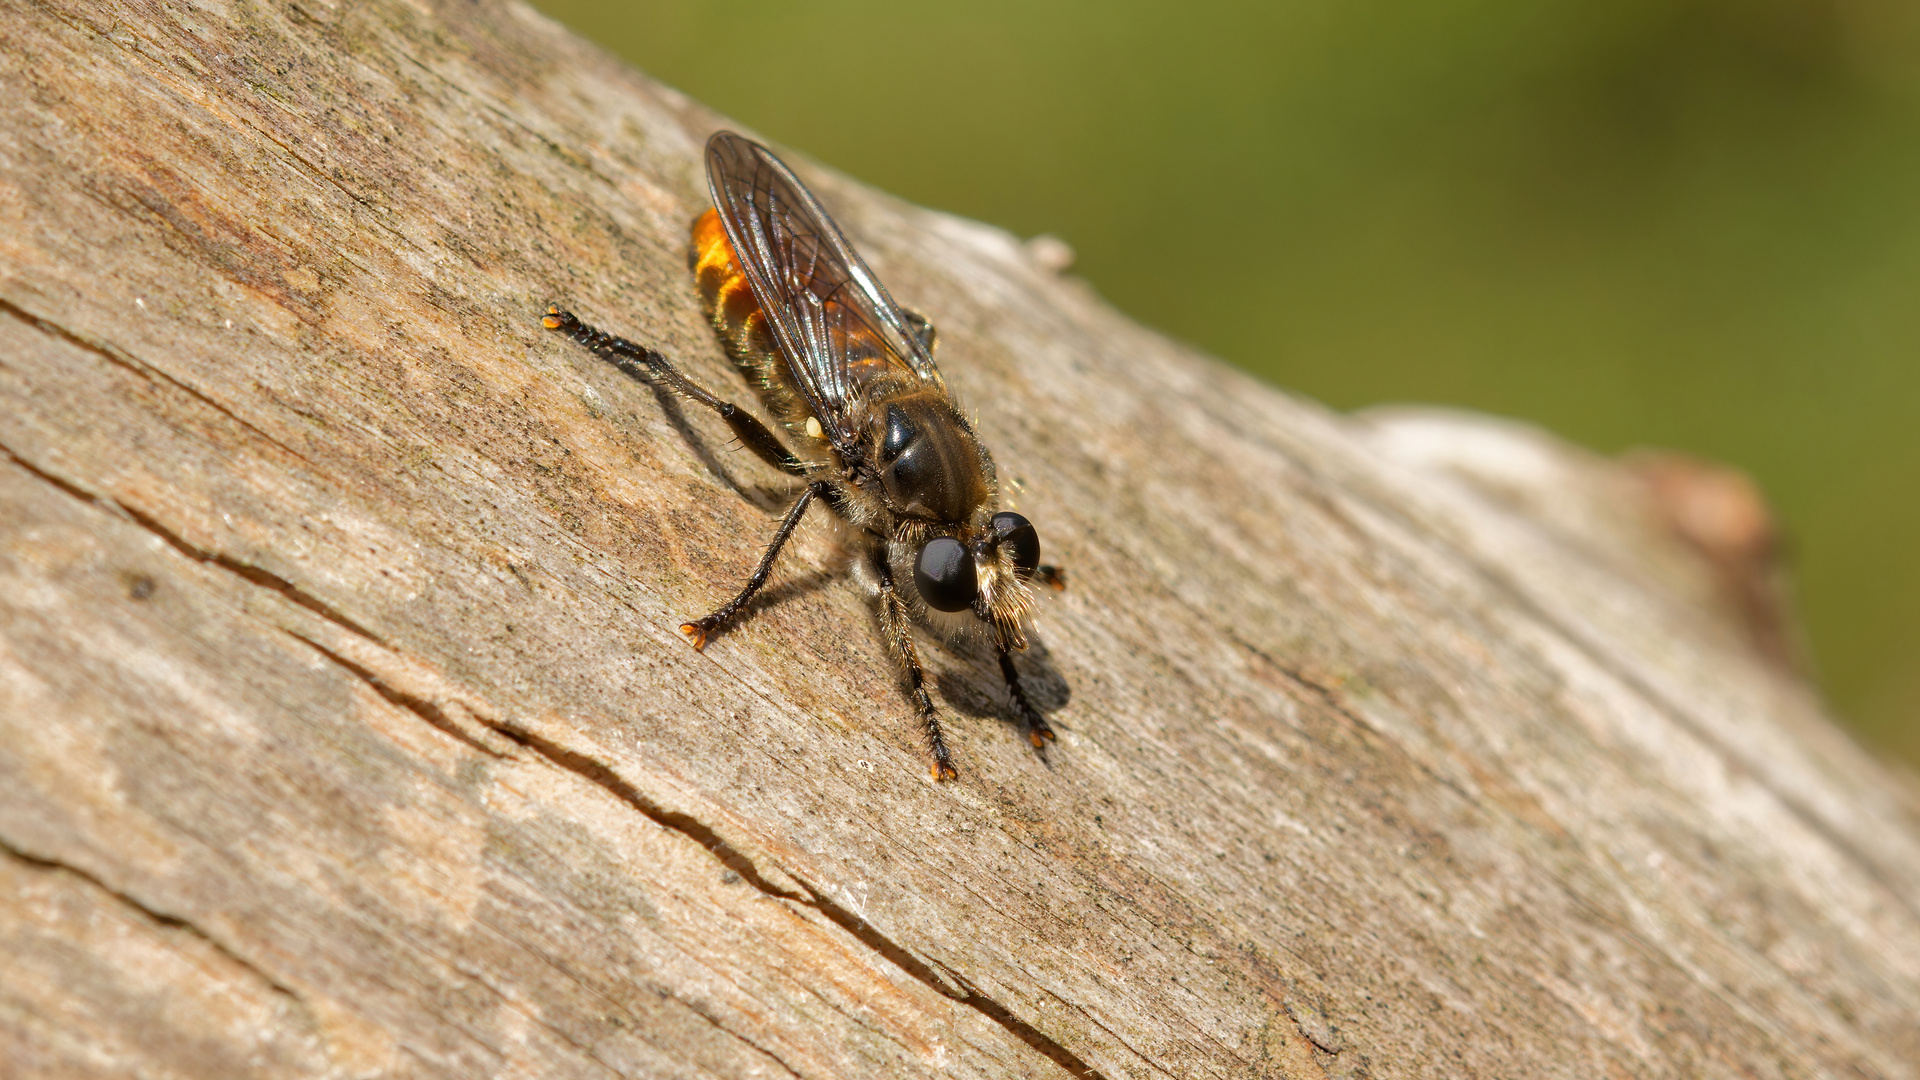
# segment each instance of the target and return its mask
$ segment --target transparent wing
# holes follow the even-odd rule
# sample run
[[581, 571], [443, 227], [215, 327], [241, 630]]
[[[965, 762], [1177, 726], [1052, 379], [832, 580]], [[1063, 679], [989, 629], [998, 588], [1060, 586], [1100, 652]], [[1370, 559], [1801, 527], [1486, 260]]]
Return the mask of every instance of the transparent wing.
[[863, 386], [886, 374], [916, 379], [945, 389], [931, 355], [905, 316], [805, 185], [765, 147], [729, 131], [713, 134], [706, 147], [709, 189], [736, 255], [797, 384], [832, 442], [845, 446], [855, 438], [848, 411]]

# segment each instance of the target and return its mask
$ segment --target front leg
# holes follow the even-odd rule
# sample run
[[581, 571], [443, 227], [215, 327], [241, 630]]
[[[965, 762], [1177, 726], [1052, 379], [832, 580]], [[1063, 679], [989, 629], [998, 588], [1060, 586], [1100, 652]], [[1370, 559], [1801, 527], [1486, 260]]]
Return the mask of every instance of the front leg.
[[896, 591], [884, 543], [875, 543], [872, 562], [879, 584], [880, 621], [882, 632], [896, 661], [906, 674], [909, 691], [919, 712], [933, 759], [932, 774], [936, 782], [958, 778], [957, 770], [952, 764], [934, 705], [925, 687], [925, 674], [913, 642], [911, 618], [906, 605]]
[[1012, 698], [1026, 722], [1030, 741], [1035, 749], [1043, 748], [1045, 742], [1056, 740], [1056, 734], [1038, 710], [1031, 704], [1021, 683], [1011, 653], [1002, 648], [999, 653], [999, 664]]
[[702, 649], [710, 636], [731, 620], [765, 583], [779, 554], [815, 498], [824, 495], [830, 495], [830, 485], [825, 481], [814, 481], [804, 490], [785, 515], [775, 535], [745, 587], [733, 598], [706, 617], [681, 625], [680, 629], [692, 642], [696, 649]]

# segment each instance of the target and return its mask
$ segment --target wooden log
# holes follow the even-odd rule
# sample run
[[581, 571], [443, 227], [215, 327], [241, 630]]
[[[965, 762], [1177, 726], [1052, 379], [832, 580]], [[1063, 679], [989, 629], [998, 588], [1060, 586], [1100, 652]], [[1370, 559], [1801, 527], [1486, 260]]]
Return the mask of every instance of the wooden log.
[[4, 3], [0, 75], [0, 878], [0, 1073], [10, 1076], [1914, 1077], [1920, 1070], [1920, 790], [1858, 750], [1752, 621], [1716, 564], [1672, 529], [1671, 486], [1511, 424], [1431, 412], [1332, 415], [1134, 326], [1058, 270], [1057, 252], [893, 201], [794, 159], [898, 296], [940, 324], [943, 365], [1072, 587], [1044, 603], [1026, 668], [1061, 740], [1031, 752], [981, 650], [923, 639], [963, 776], [936, 786], [862, 591], [839, 571], [828, 530], [809, 523], [753, 617], [696, 653], [674, 628], [729, 595], [771, 531], [787, 482], [727, 442], [726, 431], [538, 327], [555, 299], [746, 395], [701, 317], [685, 261], [686, 225], [707, 204], [697, 151], [722, 120], [511, 3]]

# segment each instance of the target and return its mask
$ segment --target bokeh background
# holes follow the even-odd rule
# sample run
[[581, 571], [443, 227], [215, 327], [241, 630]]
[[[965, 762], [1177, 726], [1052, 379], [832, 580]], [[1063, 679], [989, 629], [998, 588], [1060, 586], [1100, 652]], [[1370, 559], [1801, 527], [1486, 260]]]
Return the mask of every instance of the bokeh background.
[[1757, 478], [1786, 526], [1798, 600], [1823, 685], [1870, 746], [1920, 764], [1920, 199], [1920, 2], [1912, 0], [1191, 0], [975, 0], [969, 3], [535, 0], [544, 10], [650, 73], [778, 141], [909, 200], [1072, 244], [1078, 272], [1128, 313], [1285, 386], [1345, 409], [1394, 400], [1448, 403], [1528, 419], [1605, 453], [1657, 445], [1735, 464]]

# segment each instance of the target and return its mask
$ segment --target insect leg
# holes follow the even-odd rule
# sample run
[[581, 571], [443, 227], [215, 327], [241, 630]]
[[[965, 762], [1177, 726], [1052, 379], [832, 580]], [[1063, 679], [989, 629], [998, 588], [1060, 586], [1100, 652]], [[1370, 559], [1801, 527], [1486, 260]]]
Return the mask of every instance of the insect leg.
[[673, 390], [714, 410], [746, 447], [775, 467], [796, 475], [805, 475], [805, 465], [785, 447], [757, 417], [707, 390], [678, 370], [658, 351], [605, 332], [578, 320], [572, 313], [551, 305], [542, 322], [546, 328], [558, 331], [634, 377], [665, 383]]
[[910, 331], [930, 356], [934, 352], [937, 346], [938, 335], [935, 327], [925, 316], [914, 310], [903, 308], [901, 312]]
[[1066, 571], [1060, 567], [1048, 564], [1043, 564], [1035, 568], [1033, 575], [1034, 579], [1056, 591], [1063, 591], [1066, 587]]
[[1003, 649], [999, 652], [999, 664], [1011, 696], [1027, 724], [1029, 740], [1037, 750], [1047, 741], [1055, 740], [1057, 735], [1041, 714], [1030, 702], [1021, 683], [1010, 652]]
[[885, 545], [876, 545], [873, 561], [880, 587], [880, 618], [882, 631], [897, 661], [906, 674], [910, 693], [918, 710], [933, 759], [932, 774], [936, 781], [957, 779], [958, 773], [951, 761], [935, 707], [925, 687], [925, 674], [913, 642], [911, 618], [905, 603], [896, 592]]
[[680, 629], [692, 642], [696, 649], [702, 649], [711, 634], [731, 620], [765, 583], [780, 552], [815, 498], [828, 492], [830, 485], [824, 481], [814, 481], [803, 491], [786, 513], [771, 542], [745, 586], [736, 596], [707, 616], [681, 625]]

